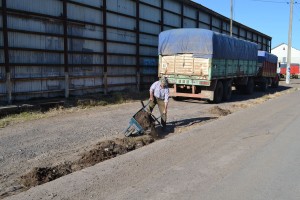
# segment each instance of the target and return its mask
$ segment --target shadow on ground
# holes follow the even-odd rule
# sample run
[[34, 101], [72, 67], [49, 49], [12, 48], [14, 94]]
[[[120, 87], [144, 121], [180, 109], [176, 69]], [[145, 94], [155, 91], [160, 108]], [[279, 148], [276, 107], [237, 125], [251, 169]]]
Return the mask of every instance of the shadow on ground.
[[212, 120], [219, 118], [217, 117], [199, 117], [197, 118], [193, 118], [181, 120], [168, 122], [167, 125], [167, 127], [165, 131], [163, 131], [161, 127], [156, 127], [156, 130], [160, 139], [164, 138], [168, 135], [174, 133], [175, 133], [176, 129], [181, 128], [185, 128], [193, 125], [196, 124]]

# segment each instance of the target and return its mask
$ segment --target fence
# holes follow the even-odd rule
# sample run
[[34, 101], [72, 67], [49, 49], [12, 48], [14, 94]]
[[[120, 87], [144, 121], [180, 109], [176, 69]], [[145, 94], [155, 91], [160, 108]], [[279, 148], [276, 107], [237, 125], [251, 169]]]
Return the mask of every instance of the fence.
[[[157, 67], [158, 63], [157, 54], [158, 34], [164, 30], [184, 27], [203, 28], [223, 33], [229, 34], [229, 19], [200, 5], [187, 0], [54, 0], [0, 0], [0, 101], [10, 102], [16, 100], [22, 100], [34, 98], [48, 98], [60, 96], [82, 95], [88, 93], [105, 93], [130, 87], [140, 90], [149, 86], [157, 77]], [[271, 51], [271, 37], [257, 31], [237, 22], [233, 22], [233, 36], [256, 42], [261, 50]]]

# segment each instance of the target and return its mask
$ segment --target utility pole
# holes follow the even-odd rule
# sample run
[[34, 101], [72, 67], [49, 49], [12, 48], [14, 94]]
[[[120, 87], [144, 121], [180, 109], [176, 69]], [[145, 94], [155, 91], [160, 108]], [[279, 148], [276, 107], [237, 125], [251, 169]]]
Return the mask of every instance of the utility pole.
[[233, 0], [230, 0], [230, 11], [231, 9], [230, 13], [231, 11], [230, 25], [230, 36], [232, 36], [233, 22]]
[[289, 84], [290, 84], [290, 70], [291, 58], [291, 54], [292, 38], [292, 26], [293, 16], [293, 12], [294, 0], [290, 0], [290, 11], [289, 24], [288, 41], [288, 45], [287, 58], [287, 62], [286, 79], [286, 83]]

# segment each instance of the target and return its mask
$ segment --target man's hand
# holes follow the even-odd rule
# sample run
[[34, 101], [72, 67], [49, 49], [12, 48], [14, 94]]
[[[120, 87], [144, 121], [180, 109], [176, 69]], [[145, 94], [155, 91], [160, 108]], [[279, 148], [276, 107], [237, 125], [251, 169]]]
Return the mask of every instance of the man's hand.
[[150, 92], [150, 96], [149, 100], [152, 101], [154, 101], [154, 96], [153, 92]]

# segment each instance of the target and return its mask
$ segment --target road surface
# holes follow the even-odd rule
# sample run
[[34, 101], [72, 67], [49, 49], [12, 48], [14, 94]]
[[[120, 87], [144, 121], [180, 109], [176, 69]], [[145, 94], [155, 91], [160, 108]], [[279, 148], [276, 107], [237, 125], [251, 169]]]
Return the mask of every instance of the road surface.
[[300, 122], [300, 106], [299, 102], [300, 92], [297, 91], [263, 103], [257, 106], [242, 110], [207, 124], [191, 129], [184, 133], [173, 136], [137, 150], [74, 173], [43, 185], [36, 187], [6, 199], [58, 199], [173, 199], [220, 199], [224, 200], [243, 199], [273, 199], [300, 199], [300, 136], [299, 132]]

